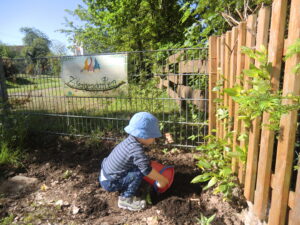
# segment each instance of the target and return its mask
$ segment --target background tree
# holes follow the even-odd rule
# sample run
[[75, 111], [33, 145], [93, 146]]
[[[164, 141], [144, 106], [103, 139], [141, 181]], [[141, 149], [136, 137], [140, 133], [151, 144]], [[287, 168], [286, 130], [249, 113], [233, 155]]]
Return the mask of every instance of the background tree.
[[20, 28], [21, 32], [25, 34], [23, 40], [25, 47], [22, 52], [24, 57], [29, 57], [33, 62], [35, 58], [46, 56], [50, 53], [51, 42], [47, 36], [43, 33], [37, 29], [33, 28], [25, 27]]
[[207, 44], [208, 37], [214, 34], [220, 35], [232, 27], [238, 25], [239, 22], [247, 19], [248, 15], [255, 13], [259, 10], [262, 6], [271, 4], [273, 0], [205, 0], [190, 0], [192, 1], [187, 1], [181, 9], [184, 13], [184, 16], [182, 18], [182, 22], [188, 19], [193, 19], [193, 24], [185, 30], [185, 35], [186, 39], [184, 45], [185, 46], [197, 46], [201, 47]]
[[9, 46], [5, 44], [0, 41], [0, 57], [4, 57], [11, 58], [20, 57], [19, 53], [15, 50], [13, 49]]
[[0, 57], [9, 57], [9, 47], [4, 44], [5, 43], [0, 42]]
[[72, 15], [80, 20], [85, 22], [85, 26], [76, 26], [73, 21], [67, 21], [67, 29], [60, 30], [70, 35], [72, 41], [81, 43], [85, 49], [92, 53], [104, 51], [123, 51], [153, 49], [157, 49], [165, 47], [201, 47], [206, 45], [208, 37], [213, 34], [221, 34], [233, 26], [246, 19], [248, 15], [257, 12], [258, 9], [264, 5], [271, 4], [272, 0], [176, 0], [83, 0], [84, 5], [79, 5], [75, 11], [66, 10]]
[[67, 21], [68, 28], [61, 31], [68, 33], [73, 40], [81, 43], [88, 52], [114, 51], [126, 51], [135, 50], [156, 49], [171, 43], [183, 43], [184, 39], [184, 29], [192, 24], [192, 18], [188, 18], [183, 22], [180, 21], [184, 11], [179, 10], [186, 1], [170, 0], [90, 0], [83, 0], [85, 6], [80, 6], [74, 11], [67, 12], [85, 22], [85, 25], [81, 27], [74, 25], [74, 22]]

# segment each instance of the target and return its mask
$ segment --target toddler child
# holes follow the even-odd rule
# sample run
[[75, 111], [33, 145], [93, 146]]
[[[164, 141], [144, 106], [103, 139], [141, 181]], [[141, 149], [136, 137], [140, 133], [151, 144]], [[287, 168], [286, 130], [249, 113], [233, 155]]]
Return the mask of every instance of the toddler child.
[[138, 211], [143, 209], [147, 206], [145, 200], [138, 199], [135, 195], [139, 187], [144, 176], [157, 181], [160, 188], [162, 188], [168, 185], [168, 179], [166, 178], [157, 171], [151, 168], [149, 160], [144, 151], [144, 146], [148, 146], [155, 142], [155, 138], [162, 137], [161, 133], [159, 129], [158, 118], [147, 112], [138, 112], [131, 119], [128, 126], [125, 127], [125, 132], [129, 134], [127, 138], [117, 145], [108, 156], [102, 162], [99, 180], [102, 187], [106, 190], [112, 192], [117, 191], [121, 192], [118, 198], [118, 207], [121, 208], [133, 211]]

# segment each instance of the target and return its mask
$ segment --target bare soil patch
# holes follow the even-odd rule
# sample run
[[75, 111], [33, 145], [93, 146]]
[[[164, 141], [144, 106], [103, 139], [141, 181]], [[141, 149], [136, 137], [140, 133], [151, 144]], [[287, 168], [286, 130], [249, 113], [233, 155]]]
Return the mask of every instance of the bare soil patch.
[[103, 158], [107, 156], [116, 143], [107, 141], [100, 141], [92, 144], [83, 139], [64, 137], [47, 136], [31, 143], [28, 152], [28, 157], [22, 169], [6, 169], [2, 174], [2, 182], [13, 176], [20, 175], [38, 179], [38, 183], [30, 189], [12, 193], [7, 192], [0, 195], [0, 219], [13, 214], [14, 220], [13, 224], [100, 224], [104, 225], [123, 224], [144, 224], [153, 225], [158, 224], [169, 225], [196, 224], [201, 212], [205, 216], [217, 215], [212, 224], [238, 225], [242, 224], [240, 213], [246, 206], [246, 202], [242, 197], [241, 190], [237, 189], [233, 202], [224, 202], [221, 196], [212, 194], [212, 191], [202, 191], [203, 184], [191, 184], [190, 181], [201, 172], [196, 168], [192, 153], [181, 150], [173, 151], [164, 154], [159, 146], [155, 146], [148, 151], [149, 157], [165, 165], [175, 165], [175, 174], [173, 186], [166, 192], [158, 195], [146, 182], [142, 183], [139, 193], [143, 198], [149, 191], [151, 197], [152, 205], [148, 206], [146, 210], [139, 212], [131, 212], [117, 208], [118, 193], [108, 193], [99, 186], [98, 179], [100, 164]]

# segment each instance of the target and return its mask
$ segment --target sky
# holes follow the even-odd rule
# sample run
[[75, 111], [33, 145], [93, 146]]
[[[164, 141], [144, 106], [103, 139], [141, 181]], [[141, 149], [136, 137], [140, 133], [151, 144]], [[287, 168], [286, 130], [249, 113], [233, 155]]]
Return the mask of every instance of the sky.
[[22, 39], [25, 35], [19, 31], [21, 27], [33, 27], [39, 30], [48, 36], [49, 40], [55, 40], [59, 41], [63, 43], [67, 46], [73, 44], [68, 42], [66, 34], [61, 33], [56, 30], [67, 28], [62, 24], [66, 22], [65, 21], [64, 17], [66, 17], [70, 20], [74, 21], [80, 24], [80, 22], [66, 12], [65, 13], [65, 9], [69, 9], [72, 10], [76, 9], [78, 4], [84, 5], [81, 0], [0, 0], [0, 41], [8, 45], [22, 45]]

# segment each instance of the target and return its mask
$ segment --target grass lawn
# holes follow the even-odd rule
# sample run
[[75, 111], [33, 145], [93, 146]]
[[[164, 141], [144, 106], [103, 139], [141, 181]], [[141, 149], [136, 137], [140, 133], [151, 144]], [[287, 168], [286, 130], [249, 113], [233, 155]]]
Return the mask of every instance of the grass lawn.
[[48, 75], [40, 75], [32, 76], [20, 74], [11, 79], [7, 80], [6, 83], [8, 91], [8, 94], [21, 92], [20, 93], [33, 90], [39, 90], [57, 87], [61, 86], [61, 84], [60, 77], [54, 76], [52, 77]]

